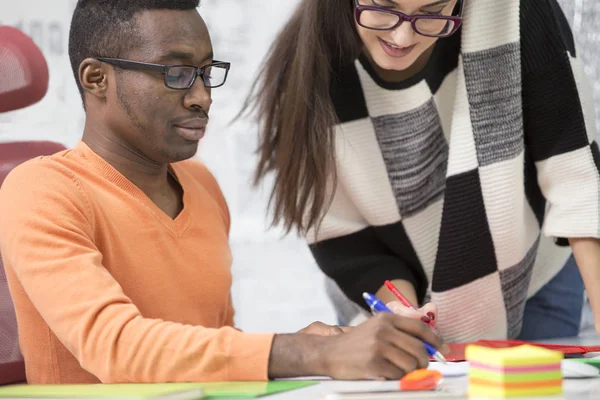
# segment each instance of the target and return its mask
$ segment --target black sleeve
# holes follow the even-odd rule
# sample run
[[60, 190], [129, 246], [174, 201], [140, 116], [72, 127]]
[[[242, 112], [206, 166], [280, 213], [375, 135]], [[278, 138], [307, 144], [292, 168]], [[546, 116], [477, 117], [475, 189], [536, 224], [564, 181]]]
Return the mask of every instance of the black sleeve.
[[423, 302], [427, 288], [427, 279], [401, 223], [383, 227], [369, 227], [358, 232], [318, 242], [309, 246], [318, 265], [322, 271], [336, 282], [347, 297], [364, 308], [368, 309], [362, 297], [363, 292], [375, 293], [384, 284], [384, 280], [405, 280], [411, 282], [415, 288], [419, 303]]

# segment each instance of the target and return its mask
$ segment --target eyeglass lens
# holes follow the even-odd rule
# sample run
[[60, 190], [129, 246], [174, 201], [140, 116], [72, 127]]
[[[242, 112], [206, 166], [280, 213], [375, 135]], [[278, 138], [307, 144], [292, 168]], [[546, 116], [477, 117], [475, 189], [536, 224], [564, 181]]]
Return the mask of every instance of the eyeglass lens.
[[[189, 88], [192, 84], [195, 78], [196, 72], [196, 68], [188, 66], [177, 66], [169, 68], [166, 74], [166, 82], [167, 86], [176, 89], [182, 89]], [[204, 69], [202, 76], [205, 87], [216, 87], [222, 85], [225, 81], [227, 70], [221, 66], [213, 66]]]

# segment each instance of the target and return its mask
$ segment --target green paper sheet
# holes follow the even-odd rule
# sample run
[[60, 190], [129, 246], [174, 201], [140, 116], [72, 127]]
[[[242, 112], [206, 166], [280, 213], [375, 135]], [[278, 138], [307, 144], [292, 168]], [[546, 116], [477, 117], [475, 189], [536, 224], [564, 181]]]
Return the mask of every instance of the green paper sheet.
[[600, 369], [600, 359], [598, 358], [592, 358], [594, 359], [588, 358], [589, 359], [583, 358], [579, 358], [577, 359], [573, 359], [571, 360], [581, 362], [583, 363], [594, 366], [599, 369]]
[[224, 382], [202, 383], [174, 383], [152, 384], [102, 384], [80, 385], [13, 385], [0, 387], [0, 398], [12, 397], [17, 398], [77, 398], [81, 399], [92, 398], [121, 398], [138, 399], [161, 396], [196, 389], [204, 389], [204, 399], [233, 398], [255, 398], [263, 396], [310, 386], [318, 383], [313, 381], [276, 381], [274, 382]]

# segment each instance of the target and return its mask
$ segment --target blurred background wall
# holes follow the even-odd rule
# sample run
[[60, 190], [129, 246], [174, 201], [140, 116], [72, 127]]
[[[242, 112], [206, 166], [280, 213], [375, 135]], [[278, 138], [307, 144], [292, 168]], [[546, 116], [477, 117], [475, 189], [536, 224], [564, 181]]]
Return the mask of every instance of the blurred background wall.
[[579, 47], [579, 53], [586, 65], [586, 72], [590, 78], [589, 82], [593, 86], [596, 109], [596, 113], [597, 133], [600, 134], [600, 0], [558, 0], [562, 7], [564, 12], [570, 23]]
[[[294, 331], [315, 320], [334, 323], [335, 316], [322, 288], [323, 277], [303, 241], [294, 235], [284, 236], [279, 228], [270, 228], [265, 214], [269, 187], [252, 188], [250, 182], [256, 159], [253, 151], [256, 145], [256, 126], [250, 121], [239, 121], [229, 124], [239, 110], [271, 41], [292, 12], [299, 0], [203, 0], [200, 10], [208, 25], [212, 36], [216, 59], [233, 62], [232, 69], [226, 86], [213, 90], [214, 102], [207, 136], [202, 143], [198, 157], [206, 163], [220, 181], [232, 213], [231, 243], [234, 255], [234, 278], [233, 291], [237, 326], [248, 331]], [[67, 51], [69, 23], [75, 0], [0, 0], [0, 24], [15, 25], [31, 36], [42, 49], [48, 60], [50, 69], [50, 86], [48, 94], [42, 102], [25, 110], [0, 115], [0, 142], [20, 140], [53, 140], [72, 147], [80, 138], [84, 115], [69, 63]], [[559, 0], [574, 30], [594, 88], [600, 129], [600, 0]]]

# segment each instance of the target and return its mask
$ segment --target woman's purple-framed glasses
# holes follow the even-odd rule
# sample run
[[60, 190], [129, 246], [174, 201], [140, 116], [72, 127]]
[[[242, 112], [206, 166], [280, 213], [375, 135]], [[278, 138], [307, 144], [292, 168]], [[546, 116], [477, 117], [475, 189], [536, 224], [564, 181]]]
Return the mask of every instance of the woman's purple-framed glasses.
[[385, 30], [393, 30], [405, 22], [410, 22], [414, 31], [422, 36], [443, 38], [450, 36], [458, 30], [462, 22], [462, 0], [461, 3], [459, 16], [428, 15], [408, 15], [401, 12], [376, 6], [366, 5], [361, 5], [355, 0], [355, 18], [358, 24], [367, 29], [384, 31]]

